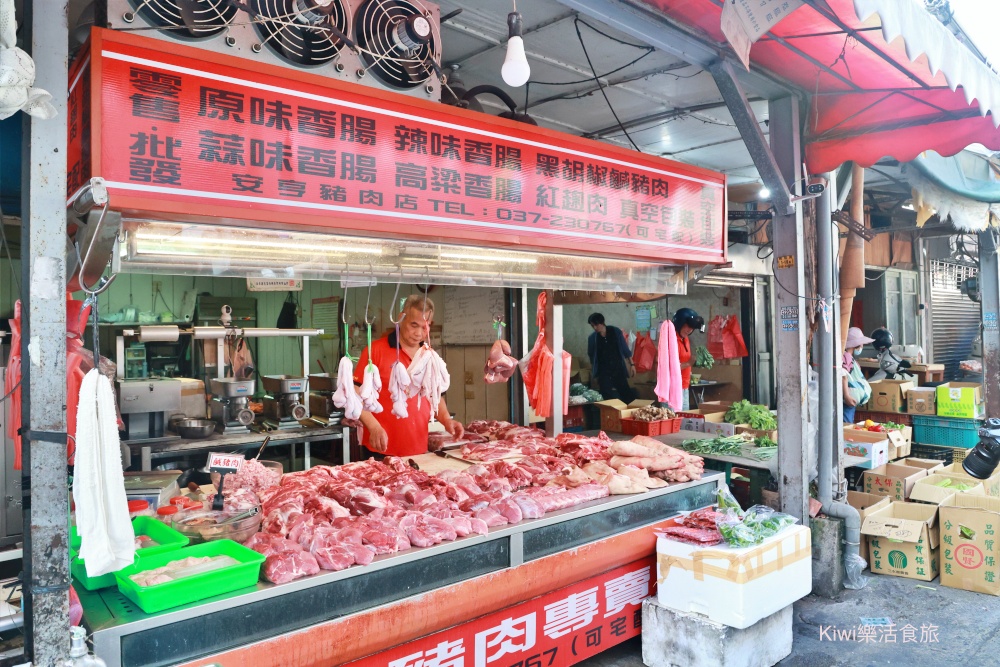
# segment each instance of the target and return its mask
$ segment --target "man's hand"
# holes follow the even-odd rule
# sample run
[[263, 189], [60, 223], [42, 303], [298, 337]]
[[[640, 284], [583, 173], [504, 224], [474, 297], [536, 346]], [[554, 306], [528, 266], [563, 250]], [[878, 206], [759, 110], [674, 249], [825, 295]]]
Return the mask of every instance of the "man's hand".
[[447, 432], [452, 435], [452, 436], [455, 441], [459, 441], [463, 438], [465, 431], [463, 424], [455, 420], [450, 420], [445, 426]]
[[636, 375], [636, 368], [634, 364], [634, 363], [629, 362], [628, 365], [628, 376], [633, 379]]
[[378, 453], [383, 454], [387, 451], [388, 443], [388, 435], [384, 428], [377, 424], [369, 428], [369, 448]]

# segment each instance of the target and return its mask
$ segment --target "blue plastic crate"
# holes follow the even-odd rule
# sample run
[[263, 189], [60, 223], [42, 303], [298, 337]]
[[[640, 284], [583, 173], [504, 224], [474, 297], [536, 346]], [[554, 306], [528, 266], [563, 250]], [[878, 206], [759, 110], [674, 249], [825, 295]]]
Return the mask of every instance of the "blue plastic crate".
[[933, 445], [969, 449], [975, 447], [979, 439], [978, 431], [983, 422], [981, 420], [954, 418], [914, 416], [914, 442], [927, 445]]

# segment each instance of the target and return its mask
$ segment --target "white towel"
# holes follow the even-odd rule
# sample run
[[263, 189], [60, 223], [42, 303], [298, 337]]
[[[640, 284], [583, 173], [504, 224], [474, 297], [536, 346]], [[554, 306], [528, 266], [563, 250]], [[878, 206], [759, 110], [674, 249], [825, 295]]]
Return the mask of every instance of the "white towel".
[[125, 490], [113, 388], [109, 380], [94, 369], [87, 373], [81, 385], [78, 408], [73, 497], [76, 507], [76, 526], [81, 539], [80, 557], [85, 561], [88, 577], [94, 577], [117, 571], [133, 563], [135, 551], [134, 536], [129, 515]]

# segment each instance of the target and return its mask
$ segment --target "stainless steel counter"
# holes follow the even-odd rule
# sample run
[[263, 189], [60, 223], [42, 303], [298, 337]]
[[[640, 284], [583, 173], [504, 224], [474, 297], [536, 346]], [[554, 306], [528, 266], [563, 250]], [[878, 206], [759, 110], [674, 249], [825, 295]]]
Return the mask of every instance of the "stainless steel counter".
[[492, 572], [496, 572], [667, 519], [681, 511], [693, 510], [711, 504], [724, 475], [710, 472], [700, 481], [674, 484], [642, 494], [610, 497], [492, 530], [486, 536], [472, 536], [426, 548], [417, 548], [377, 558], [371, 565], [351, 567], [340, 572], [325, 572], [280, 586], [261, 582], [257, 586], [158, 614], [146, 615], [114, 588], [96, 592], [78, 591], [85, 610], [85, 624], [93, 634], [94, 648], [110, 667], [176, 664], [363, 611]]
[[272, 438], [267, 446], [291, 445], [292, 449], [291, 457], [293, 465], [296, 457], [296, 445], [300, 443], [304, 444], [303, 457], [303, 468], [308, 469], [311, 465], [311, 443], [321, 441], [340, 440], [342, 444], [343, 463], [349, 461], [349, 448], [350, 440], [348, 427], [339, 425], [325, 428], [300, 428], [272, 431], [268, 433], [247, 432], [225, 435], [217, 433], [206, 439], [190, 440], [177, 438], [158, 442], [124, 442], [130, 449], [134, 457], [138, 454], [141, 460], [141, 471], [151, 471], [153, 460], [197, 452], [223, 451], [260, 444], [268, 434]]

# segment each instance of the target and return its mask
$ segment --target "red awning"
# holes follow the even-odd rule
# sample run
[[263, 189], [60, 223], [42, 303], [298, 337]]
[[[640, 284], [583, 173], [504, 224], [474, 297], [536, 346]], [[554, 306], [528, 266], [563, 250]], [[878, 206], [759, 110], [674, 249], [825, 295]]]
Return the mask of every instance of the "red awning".
[[[810, 96], [810, 110], [805, 130], [807, 165], [811, 173], [823, 173], [851, 160], [868, 167], [886, 156], [907, 162], [928, 149], [949, 157], [976, 142], [995, 150], [1000, 150], [1000, 132], [993, 123], [1000, 118], [1000, 79], [919, 3], [908, 0], [815, 0], [790, 14], [752, 48], [751, 62], [800, 88]], [[676, 21], [721, 45], [726, 42], [720, 28], [722, 0], [643, 0]]]

